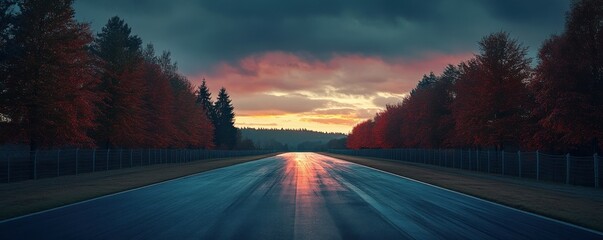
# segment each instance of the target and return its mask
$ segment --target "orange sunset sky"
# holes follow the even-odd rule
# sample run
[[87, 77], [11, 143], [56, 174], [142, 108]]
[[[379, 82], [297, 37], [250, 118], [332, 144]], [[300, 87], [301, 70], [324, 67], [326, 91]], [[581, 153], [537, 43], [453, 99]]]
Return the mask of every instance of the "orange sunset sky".
[[462, 53], [454, 55], [430, 54], [414, 59], [398, 59], [387, 61], [378, 57], [355, 55], [339, 55], [327, 60], [310, 60], [293, 54], [282, 52], [269, 52], [244, 58], [235, 64], [221, 64], [210, 74], [189, 77], [198, 84], [204, 76], [211, 90], [225, 86], [232, 96], [237, 115], [236, 124], [240, 127], [285, 128], [305, 128], [314, 130], [347, 133], [357, 123], [372, 116], [386, 105], [399, 102], [416, 84], [422, 76], [432, 70], [441, 71], [448, 63], [457, 63], [470, 57], [472, 53]]
[[569, 6], [568, 0], [504, 1], [484, 1], [478, 0], [456, 1], [441, 0], [423, 1], [404, 1], [388, 0], [366, 1], [355, 0], [343, 1], [284, 1], [278, 0], [232, 1], [189, 0], [155, 1], [80, 0], [75, 2], [76, 17], [81, 21], [90, 22], [93, 32], [98, 32], [110, 17], [117, 15], [128, 23], [134, 34], [139, 36], [147, 43], [152, 43], [157, 51], [170, 51], [181, 72], [196, 86], [205, 78], [214, 98], [221, 87], [225, 87], [231, 96], [236, 115], [236, 125], [240, 127], [284, 128], [305, 128], [313, 130], [348, 133], [356, 123], [373, 116], [387, 105], [400, 102], [415, 86], [424, 74], [440, 74], [447, 64], [458, 64], [480, 50], [476, 43], [483, 37], [493, 32], [506, 31], [528, 48], [529, 57], [534, 58], [541, 43], [552, 34], [562, 32], [564, 21], [563, 17]]

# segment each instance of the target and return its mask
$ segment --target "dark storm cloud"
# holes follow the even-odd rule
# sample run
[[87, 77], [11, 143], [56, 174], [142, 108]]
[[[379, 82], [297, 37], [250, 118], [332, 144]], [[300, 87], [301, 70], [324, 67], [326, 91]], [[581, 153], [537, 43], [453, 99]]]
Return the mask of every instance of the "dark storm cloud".
[[281, 51], [297, 53], [302, 56], [323, 58], [335, 53], [343, 54], [347, 53], [388, 57], [413, 57], [428, 52], [455, 53], [474, 50], [479, 39], [488, 33], [504, 30], [531, 48], [532, 55], [546, 37], [563, 29], [564, 14], [570, 6], [568, 0], [502, 1], [476, 0], [472, 1], [426, 0], [401, 1], [397, 0], [364, 1], [344, 0], [327, 1], [316, 0], [294, 1], [270, 0], [249, 1], [243, 0], [167, 1], [79, 0], [75, 5], [78, 19], [91, 22], [95, 31], [100, 30], [110, 16], [121, 16], [145, 42], [153, 42], [157, 49], [171, 50], [185, 73], [191, 74], [211, 67], [219, 61], [232, 61], [248, 55], [270, 51]]

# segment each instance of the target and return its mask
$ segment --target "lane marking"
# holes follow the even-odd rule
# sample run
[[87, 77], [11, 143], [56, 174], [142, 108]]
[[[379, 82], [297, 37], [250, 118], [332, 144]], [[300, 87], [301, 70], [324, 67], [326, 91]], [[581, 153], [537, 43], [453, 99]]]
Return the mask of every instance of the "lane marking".
[[600, 232], [596, 230], [587, 228], [560, 220], [555, 219], [545, 216], [523, 210], [515, 208], [498, 203], [467, 194], [453, 190], [431, 184], [407, 177], [398, 175], [393, 173], [382, 170], [368, 166], [356, 163], [342, 159], [321, 154], [315, 153], [322, 156], [339, 160], [367, 168], [384, 173], [404, 179], [408, 180], [429, 186], [450, 192], [454, 193], [474, 199], [495, 205], [530, 215], [547, 220], [562, 224], [567, 226], [576, 228], [590, 232], [599, 235], [603, 236], [603, 232]]
[[105, 198], [138, 190], [162, 184], [168, 183], [174, 181], [182, 180], [186, 178], [192, 177], [203, 174], [218, 170], [225, 168], [253, 162], [274, 158], [279, 156], [283, 154], [279, 154], [274, 156], [241, 163], [223, 167], [218, 168], [207, 171], [196, 173], [167, 180], [127, 190], [97, 197], [61, 206], [32, 213], [3, 220], [0, 220], [0, 224], [3, 224], [7, 222], [15, 221], [20, 219], [29, 217], [44, 213], [53, 211], [58, 210], [72, 206], [89, 202]]

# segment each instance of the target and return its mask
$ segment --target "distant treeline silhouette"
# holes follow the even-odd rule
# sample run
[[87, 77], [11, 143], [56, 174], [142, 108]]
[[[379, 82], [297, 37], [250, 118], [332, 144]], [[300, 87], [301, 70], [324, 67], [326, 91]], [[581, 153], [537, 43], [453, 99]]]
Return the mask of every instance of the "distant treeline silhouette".
[[345, 148], [345, 142], [337, 141], [335, 141], [346, 137], [346, 135], [339, 133], [315, 131], [301, 128], [301, 129], [272, 128], [241, 128], [241, 137], [253, 142], [254, 147], [258, 149], [275, 150], [288, 150], [313, 151], [324, 150], [330, 148]]
[[215, 104], [211, 100], [208, 90], [201, 96], [196, 95], [190, 82], [179, 72], [168, 51], [157, 56], [152, 44], [143, 48], [141, 39], [131, 33], [130, 27], [119, 17], [112, 17], [96, 36], [92, 35], [89, 24], [77, 22], [74, 18], [73, 0], [48, 1], [44, 0], [2, 0], [0, 4], [0, 143], [28, 144], [31, 149], [69, 147], [138, 148], [208, 148], [233, 149], [237, 142], [233, 108], [225, 89], [221, 89]]
[[374, 117], [355, 126], [348, 138], [347, 146], [352, 149], [371, 148], [475, 148], [540, 150], [550, 152], [569, 152], [579, 154], [601, 153], [603, 145], [603, 26], [603, 2], [598, 0], [571, 1], [571, 9], [566, 18], [565, 30], [562, 34], [551, 36], [539, 49], [537, 67], [531, 68], [531, 60], [526, 55], [527, 49], [503, 31], [485, 37], [479, 42], [480, 52], [472, 58], [455, 66], [450, 64], [439, 76], [427, 74], [401, 103], [388, 106]]

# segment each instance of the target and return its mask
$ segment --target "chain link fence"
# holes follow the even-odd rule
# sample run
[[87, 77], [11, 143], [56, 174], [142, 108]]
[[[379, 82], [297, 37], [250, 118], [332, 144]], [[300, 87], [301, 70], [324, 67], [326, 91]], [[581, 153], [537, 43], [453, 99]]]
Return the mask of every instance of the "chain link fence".
[[482, 150], [446, 149], [362, 149], [358, 150], [340, 149], [331, 149], [326, 152], [345, 155], [380, 158], [393, 160], [427, 164], [444, 167], [462, 169], [466, 170], [528, 178], [539, 180], [599, 188], [603, 182], [601, 178], [600, 168], [603, 158], [596, 154], [587, 157], [566, 155], [553, 155], [537, 152], [513, 152]]
[[243, 150], [239, 151], [229, 150], [178, 149], [57, 149], [53, 150], [25, 151], [14, 150], [16, 151], [8, 150], [0, 151], [0, 170], [0, 181], [5, 183], [21, 181], [31, 179], [35, 179], [55, 177], [66, 175], [75, 175], [85, 173], [94, 172], [159, 164], [182, 163], [204, 160], [208, 159], [260, 155], [275, 152], [270, 150]]

